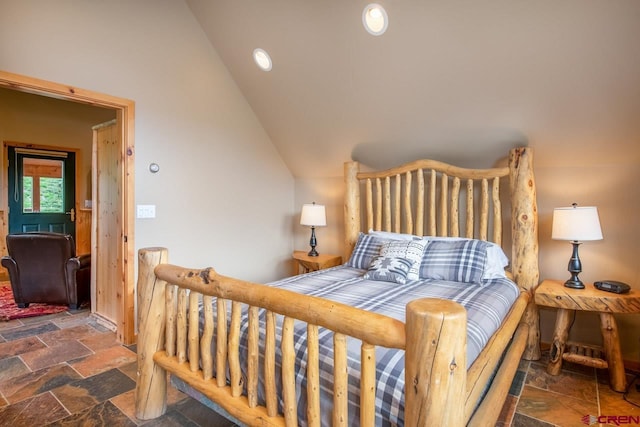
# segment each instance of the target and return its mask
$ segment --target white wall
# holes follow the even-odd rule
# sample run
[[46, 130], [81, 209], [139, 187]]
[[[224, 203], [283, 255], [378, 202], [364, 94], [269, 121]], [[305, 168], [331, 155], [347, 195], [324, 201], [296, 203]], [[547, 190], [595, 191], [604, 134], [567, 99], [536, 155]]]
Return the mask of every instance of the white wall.
[[[219, 272], [253, 280], [270, 280], [289, 273], [292, 242], [290, 219], [293, 214], [293, 178], [249, 106], [184, 3], [170, 0], [113, 1], [107, 2], [75, 1], [0, 0], [0, 69], [129, 99], [135, 100], [135, 194], [136, 204], [156, 204], [157, 219], [135, 221], [135, 248], [159, 245], [169, 247], [171, 262], [192, 267], [214, 266]], [[157, 162], [161, 168], [158, 174], [148, 173], [148, 164]]]

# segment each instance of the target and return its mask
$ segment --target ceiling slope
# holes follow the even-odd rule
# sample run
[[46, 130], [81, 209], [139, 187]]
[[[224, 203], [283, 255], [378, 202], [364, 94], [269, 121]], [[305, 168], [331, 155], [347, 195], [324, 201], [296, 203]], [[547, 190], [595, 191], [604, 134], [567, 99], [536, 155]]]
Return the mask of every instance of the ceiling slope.
[[[598, 0], [519, 2], [508, 0], [461, 1], [434, 1], [416, 0], [380, 2], [388, 12], [390, 23], [387, 32], [378, 38], [367, 33], [361, 23], [361, 12], [368, 2], [336, 0], [314, 1], [282, 0], [254, 0], [232, 1], [185, 0], [294, 175], [298, 177], [341, 176], [343, 162], [352, 158], [374, 167], [391, 167], [417, 156], [449, 160], [471, 167], [489, 167], [512, 146], [525, 144], [552, 149], [547, 162], [553, 163], [579, 150], [585, 162], [602, 160], [602, 156], [616, 156], [603, 142], [612, 143], [611, 134], [640, 133], [632, 113], [640, 111], [640, 57], [634, 40], [640, 39], [640, 1], [602, 2]], [[273, 71], [263, 72], [254, 65], [251, 54], [256, 47], [264, 48], [273, 58]]]

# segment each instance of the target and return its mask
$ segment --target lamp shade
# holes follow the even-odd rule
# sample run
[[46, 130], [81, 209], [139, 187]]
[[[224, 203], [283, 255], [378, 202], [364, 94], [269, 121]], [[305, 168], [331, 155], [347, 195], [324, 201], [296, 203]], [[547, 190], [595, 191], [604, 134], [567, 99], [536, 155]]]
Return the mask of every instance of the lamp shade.
[[579, 207], [575, 204], [570, 207], [555, 208], [553, 213], [552, 234], [552, 239], [558, 240], [581, 241], [586, 241], [599, 240], [603, 239], [597, 208], [592, 206], [588, 207]]
[[324, 205], [318, 205], [314, 203], [312, 204], [304, 204], [302, 208], [300, 223], [301, 225], [318, 227], [319, 226], [326, 226], [326, 214]]

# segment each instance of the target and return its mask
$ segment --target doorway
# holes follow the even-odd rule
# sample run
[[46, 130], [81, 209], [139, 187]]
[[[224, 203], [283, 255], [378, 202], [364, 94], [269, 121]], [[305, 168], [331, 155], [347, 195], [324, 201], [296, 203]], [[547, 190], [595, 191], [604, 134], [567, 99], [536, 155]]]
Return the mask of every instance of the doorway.
[[70, 234], [76, 241], [76, 230], [75, 223], [76, 219], [75, 162], [75, 152], [71, 151], [43, 150], [8, 146], [8, 181], [9, 233], [18, 233], [43, 231]]
[[[119, 255], [117, 259], [110, 259], [101, 253], [102, 248], [96, 247], [95, 258], [101, 262], [108, 262], [116, 265], [117, 270], [121, 273], [113, 284], [116, 312], [115, 326], [118, 341], [124, 344], [131, 344], [135, 342], [135, 320], [134, 315], [135, 299], [134, 266], [134, 187], [133, 183], [134, 161], [134, 101], [103, 94], [7, 72], [0, 71], [0, 87], [75, 102], [109, 108], [115, 110], [117, 127], [120, 136], [118, 149], [122, 160], [121, 165], [114, 173], [118, 173], [121, 188], [117, 189], [120, 199], [120, 210], [117, 220], [110, 224], [115, 235], [119, 236]], [[95, 217], [100, 215], [101, 201], [98, 195], [93, 201], [92, 235], [95, 231]], [[2, 220], [7, 224], [7, 217]], [[95, 194], [94, 187], [91, 194]]]

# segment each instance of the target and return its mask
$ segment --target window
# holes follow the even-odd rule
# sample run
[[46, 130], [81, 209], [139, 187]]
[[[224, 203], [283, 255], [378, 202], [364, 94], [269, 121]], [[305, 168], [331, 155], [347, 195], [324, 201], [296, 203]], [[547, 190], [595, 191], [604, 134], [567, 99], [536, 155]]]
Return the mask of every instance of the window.
[[63, 162], [62, 160], [56, 160], [24, 157], [23, 162], [23, 213], [64, 213]]

